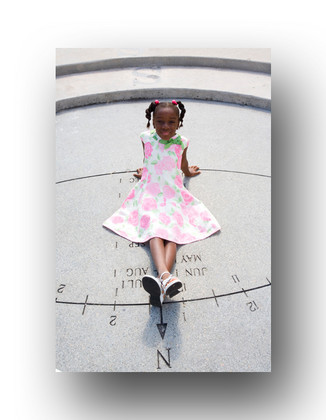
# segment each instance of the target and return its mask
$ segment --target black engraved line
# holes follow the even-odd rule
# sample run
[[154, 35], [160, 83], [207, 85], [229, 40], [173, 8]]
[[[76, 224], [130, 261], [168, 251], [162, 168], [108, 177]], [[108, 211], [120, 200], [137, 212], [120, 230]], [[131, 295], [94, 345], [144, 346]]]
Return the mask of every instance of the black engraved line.
[[119, 174], [132, 173], [136, 173], [136, 170], [132, 170], [130, 171], [124, 171], [114, 172], [99, 174], [91, 175], [80, 177], [73, 178], [59, 181], [56, 182], [56, 184], [60, 184], [63, 183], [68, 182], [85, 179], [97, 177]]
[[262, 177], [271, 178], [271, 175], [260, 174], [256, 173], [247, 172], [239, 171], [228, 170], [216, 169], [201, 169], [200, 167], [200, 171], [210, 171], [219, 172], [234, 173], [247, 175], [258, 176]]
[[84, 303], [84, 306], [82, 314], [83, 316], [86, 308], [86, 307], [88, 299], [88, 295], [87, 294], [86, 299]]
[[[77, 302], [63, 301], [59, 301], [56, 297], [55, 303], [66, 304], [83, 305], [92, 306], [112, 306], [116, 307], [141, 306], [147, 306], [151, 304], [149, 303], [111, 303], [105, 303]], [[242, 290], [238, 291], [224, 294], [210, 296], [199, 298], [188, 299], [184, 299], [177, 301], [167, 301], [163, 304], [170, 304], [190, 302], [205, 300], [214, 299], [234, 295], [239, 294], [245, 292]], [[271, 283], [259, 286], [245, 290], [248, 292], [271, 286]]]
[[[232, 292], [224, 294], [219, 295], [215, 295], [206, 297], [190, 299], [186, 300], [178, 301], [169, 301], [165, 302], [165, 304], [178, 303], [190, 302], [203, 300], [214, 299], [229, 296], [239, 294], [244, 292], [245, 291], [243, 290], [239, 290], [241, 291]], [[271, 283], [270, 283], [268, 284], [267, 284], [259, 286], [249, 289], [248, 288], [245, 292], [248, 292], [271, 286]]]
[[[136, 173], [136, 170], [133, 170], [129, 171], [122, 171], [114, 172], [99, 174], [91, 175], [80, 177], [73, 178], [59, 181], [56, 182], [56, 184], [60, 184], [64, 183], [69, 182], [86, 179], [111, 175], [130, 173]], [[258, 176], [262, 177], [271, 178], [271, 176], [269, 175], [260, 174], [247, 172], [237, 171], [228, 170], [216, 169], [200, 169], [200, 171], [205, 171], [210, 172], [208, 171], [219, 172], [234, 173], [247, 175]]]
[[[89, 306], [107, 306], [114, 307], [114, 309], [119, 306], [121, 307], [132, 306], [146, 306], [151, 304], [149, 303], [132, 303], [128, 304], [128, 303], [123, 304], [119, 304], [115, 302], [113, 303], [95, 303], [87, 302], [86, 305]], [[85, 305], [85, 302], [78, 302], [64, 301], [60, 301], [56, 298], [55, 302], [57, 303], [64, 304], [81, 305]]]

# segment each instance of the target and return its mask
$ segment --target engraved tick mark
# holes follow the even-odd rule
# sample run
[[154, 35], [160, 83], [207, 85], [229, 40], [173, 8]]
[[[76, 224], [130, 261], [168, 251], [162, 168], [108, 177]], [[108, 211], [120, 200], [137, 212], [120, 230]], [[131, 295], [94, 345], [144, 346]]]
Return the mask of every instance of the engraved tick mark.
[[212, 288], [213, 296], [214, 296], [217, 307], [219, 307], [219, 305], [217, 301], [217, 298], [213, 289]]
[[239, 283], [240, 281], [237, 275], [232, 275], [232, 280], [233, 278], [234, 283]]
[[88, 295], [87, 294], [83, 309], [82, 315], [84, 315], [87, 303], [88, 299]]

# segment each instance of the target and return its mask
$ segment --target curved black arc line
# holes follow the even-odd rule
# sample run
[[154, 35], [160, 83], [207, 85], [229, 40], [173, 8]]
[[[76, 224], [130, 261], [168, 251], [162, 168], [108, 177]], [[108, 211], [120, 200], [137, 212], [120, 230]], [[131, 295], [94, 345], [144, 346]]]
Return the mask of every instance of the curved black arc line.
[[[264, 285], [258, 286], [250, 289], [237, 291], [224, 294], [198, 298], [181, 300], [177, 301], [172, 301], [166, 302], [163, 304], [169, 304], [182, 303], [198, 301], [204, 300], [213, 299], [229, 296], [252, 291], [271, 286], [271, 283], [269, 283]], [[130, 306], [149, 306], [151, 303], [133, 303], [127, 304], [112, 303], [114, 304], [108, 303], [102, 303], [78, 302], [58, 301], [56, 298], [55, 303], [68, 304], [82, 305], [93, 306], [112, 306], [116, 307], [119, 306], [123, 307]]]
[[[100, 174], [90, 175], [87, 176], [74, 178], [65, 180], [57, 181], [56, 184], [60, 184], [73, 181], [86, 179], [91, 178], [100, 177], [104, 176], [120, 174], [131, 173], [136, 173], [136, 170], [131, 170], [127, 171], [123, 171]], [[228, 170], [216, 169], [200, 169], [200, 171], [223, 172], [230, 173], [234, 173], [247, 175], [258, 176], [262, 177], [271, 178], [271, 176], [269, 175], [245, 172]]]
[[100, 174], [90, 175], [87, 176], [74, 178], [65, 180], [58, 181], [54, 184], [59, 184], [73, 181], [86, 179], [90, 178], [106, 176], [111, 175], [121, 174], [130, 173], [136, 173], [136, 170], [132, 171], [123, 171]]

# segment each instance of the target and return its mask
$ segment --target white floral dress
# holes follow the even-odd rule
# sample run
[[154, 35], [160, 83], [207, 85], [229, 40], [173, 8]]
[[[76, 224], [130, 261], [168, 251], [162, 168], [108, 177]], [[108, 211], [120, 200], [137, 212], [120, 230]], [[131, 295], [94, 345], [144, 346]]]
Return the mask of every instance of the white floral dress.
[[181, 168], [182, 155], [184, 150], [190, 144], [187, 139], [177, 134], [168, 141], [162, 140], [157, 134], [155, 130], [142, 133], [140, 137], [144, 145], [144, 159], [143, 170], [141, 179], [131, 191], [119, 209], [103, 223], [103, 226], [111, 230], [132, 242], [143, 243], [154, 237], [158, 237], [179, 244], [185, 244], [197, 241], [205, 238], [220, 230], [218, 222], [201, 201], [197, 199], [184, 187]]

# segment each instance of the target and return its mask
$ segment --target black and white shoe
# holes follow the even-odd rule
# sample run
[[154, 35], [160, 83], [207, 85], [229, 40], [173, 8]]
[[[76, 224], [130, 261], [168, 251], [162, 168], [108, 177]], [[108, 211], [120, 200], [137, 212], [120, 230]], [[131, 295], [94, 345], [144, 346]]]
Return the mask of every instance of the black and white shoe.
[[[166, 296], [172, 297], [179, 293], [181, 288], [182, 288], [182, 284], [180, 280], [176, 277], [172, 275], [168, 272], [163, 272], [165, 273], [162, 273], [160, 278], [161, 282], [161, 288], [162, 292], [160, 297], [162, 304]], [[170, 274], [167, 278], [163, 280], [162, 278], [164, 274]]]
[[154, 296], [158, 296], [158, 298], [161, 294], [161, 284], [160, 280], [152, 276], [148, 275], [147, 275], [142, 278], [142, 280], [143, 286], [146, 292], [147, 291], [150, 295]]

